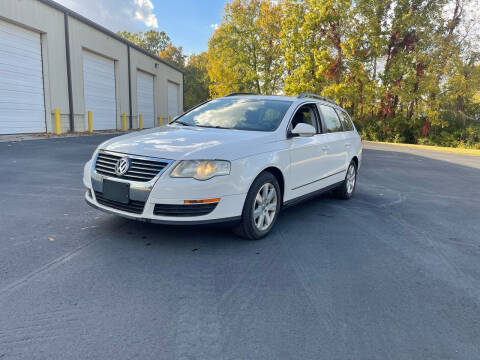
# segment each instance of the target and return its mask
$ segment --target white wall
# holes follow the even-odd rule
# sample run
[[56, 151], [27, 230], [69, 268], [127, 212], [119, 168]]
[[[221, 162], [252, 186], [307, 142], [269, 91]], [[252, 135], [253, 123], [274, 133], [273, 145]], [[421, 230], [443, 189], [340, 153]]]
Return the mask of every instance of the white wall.
[[64, 14], [35, 0], [0, 0], [0, 18], [26, 28], [39, 32], [41, 36], [44, 79], [45, 103], [47, 118], [47, 131], [51, 132], [53, 128], [53, 109], [57, 108], [61, 111], [62, 126], [62, 130], [68, 131], [69, 127], [69, 118], [68, 91], [66, 77], [66, 59], [64, 29]]
[[[45, 96], [45, 104], [47, 116], [47, 131], [52, 133], [54, 126], [53, 109], [60, 108], [62, 123], [62, 131], [69, 131], [69, 107], [65, 39], [64, 13], [37, 0], [0, 0], [0, 18], [26, 28], [37, 31], [41, 34], [44, 78]], [[124, 111], [129, 116], [128, 61], [126, 44], [69, 15], [69, 31], [74, 119], [74, 131], [85, 131], [87, 126], [84, 119], [83, 71], [82, 52], [85, 49], [111, 59], [115, 61], [116, 98], [117, 110], [117, 128], [121, 129], [121, 115]], [[136, 70], [139, 69], [155, 76], [155, 109], [156, 117], [161, 114], [167, 114], [167, 81], [179, 84], [179, 113], [183, 108], [183, 80], [181, 72], [133, 48], [130, 48], [131, 64], [131, 89], [133, 128], [137, 128]]]
[[[162, 115], [164, 124], [166, 123], [168, 116], [167, 90], [169, 81], [179, 84], [180, 93], [179, 96], [179, 113], [183, 112], [183, 82], [182, 73], [159, 61], [157, 61], [133, 48], [130, 48], [131, 64], [131, 69], [132, 77], [131, 82], [132, 94], [136, 94], [137, 87], [136, 76], [137, 70], [141, 70], [154, 76], [155, 117], [157, 119], [159, 115]], [[136, 128], [138, 123], [138, 109], [136, 96], [132, 96], [132, 111], [134, 128]]]

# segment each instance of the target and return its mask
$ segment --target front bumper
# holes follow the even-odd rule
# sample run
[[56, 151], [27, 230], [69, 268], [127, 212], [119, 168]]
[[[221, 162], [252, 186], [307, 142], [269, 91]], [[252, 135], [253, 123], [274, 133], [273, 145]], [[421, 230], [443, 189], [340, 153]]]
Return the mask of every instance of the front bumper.
[[191, 217], [158, 216], [153, 214], [154, 203], [146, 203], [142, 214], [136, 214], [129, 212], [119, 210], [111, 207], [105, 206], [97, 202], [91, 191], [87, 191], [85, 197], [87, 204], [95, 208], [104, 212], [121, 216], [127, 218], [147, 222], [172, 225], [193, 225], [228, 222], [235, 222], [241, 219], [241, 215], [232, 215], [239, 213], [236, 211], [231, 211], [237, 207], [238, 203], [242, 204], [245, 198], [237, 195], [222, 198], [216, 208], [210, 214], [206, 215]]
[[[234, 185], [230, 183], [232, 178], [228, 176], [214, 178], [207, 181], [200, 181], [193, 179], [173, 179], [169, 177], [168, 171], [164, 173], [148, 188], [139, 188], [137, 184], [131, 184], [130, 194], [132, 200], [144, 202], [143, 210], [137, 213], [122, 210], [100, 202], [96, 195], [101, 193], [103, 189], [103, 179], [108, 177], [96, 173], [93, 167], [92, 160], [85, 165], [83, 181], [87, 189], [85, 200], [91, 206], [105, 212], [121, 216], [126, 218], [155, 223], [179, 225], [192, 225], [209, 223], [230, 222], [238, 221], [241, 216], [246, 195], [245, 193], [236, 194]], [[200, 200], [209, 198], [221, 198], [215, 208], [209, 214], [193, 216], [167, 216], [154, 214], [155, 204], [166, 205], [184, 205], [184, 200]], [[120, 178], [111, 180], [122, 181]]]

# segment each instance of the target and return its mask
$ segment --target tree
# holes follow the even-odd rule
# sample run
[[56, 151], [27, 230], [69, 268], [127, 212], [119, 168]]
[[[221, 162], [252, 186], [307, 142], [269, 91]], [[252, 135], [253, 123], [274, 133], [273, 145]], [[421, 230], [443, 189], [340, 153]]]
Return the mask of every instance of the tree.
[[208, 60], [206, 52], [197, 55], [193, 54], [188, 57], [184, 54], [181, 46], [174, 46], [165, 32], [152, 30], [145, 32], [131, 33], [127, 31], [120, 31], [116, 32], [121, 36], [172, 64], [184, 70], [184, 109], [190, 108], [197, 104], [206, 100], [209, 96], [209, 82], [207, 68]]
[[208, 57], [206, 51], [197, 55], [193, 54], [189, 56], [186, 62], [184, 78], [185, 79], [184, 84], [184, 108], [188, 109], [208, 99], [209, 97], [209, 80], [207, 66], [208, 68]]
[[479, 59], [472, 50], [473, 46], [462, 39], [475, 38], [459, 35], [457, 29], [461, 24], [466, 0], [367, 0], [349, 1], [285, 0], [283, 9], [282, 38], [286, 65], [285, 92], [289, 94], [304, 92], [315, 92], [334, 99], [349, 110], [365, 137], [376, 140], [441, 143], [452, 145], [464, 143], [471, 147], [478, 137], [471, 134], [479, 131], [478, 120], [478, 107], [473, 99], [480, 89], [480, 84], [476, 79], [476, 69]]
[[117, 31], [117, 34], [132, 42], [150, 52], [154, 54], [158, 54], [163, 51], [166, 50], [169, 45], [171, 45], [171, 41], [165, 32], [162, 31], [150, 30], [144, 33], [142, 32], [132, 33], [122, 30], [124, 31]]
[[142, 47], [155, 47], [157, 54], [185, 70], [185, 106], [190, 107], [208, 98], [235, 92], [296, 95], [302, 92], [313, 92], [334, 99], [350, 113], [365, 139], [458, 146], [480, 147], [480, 26], [478, 20], [478, 8], [472, 0], [233, 0], [225, 6], [222, 23], [209, 40], [207, 53], [186, 57], [181, 47], [174, 46], [166, 35], [120, 32]]
[[263, 94], [275, 94], [282, 90], [284, 72], [282, 50], [280, 44], [281, 16], [282, 18], [281, 5], [268, 0], [235, 0], [226, 5], [222, 23], [210, 39], [208, 53], [208, 71], [211, 83], [210, 92], [213, 97], [239, 91]]
[[158, 53], [158, 56], [163, 59], [183, 69], [185, 65], [186, 55], [183, 54], [183, 47], [181, 46], [177, 47], [171, 44], [169, 44], [164, 50]]

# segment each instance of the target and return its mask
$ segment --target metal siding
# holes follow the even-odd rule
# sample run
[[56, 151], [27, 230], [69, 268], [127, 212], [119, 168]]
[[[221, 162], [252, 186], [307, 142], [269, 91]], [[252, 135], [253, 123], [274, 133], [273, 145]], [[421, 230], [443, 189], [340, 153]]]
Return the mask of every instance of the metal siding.
[[40, 34], [0, 20], [0, 109], [0, 134], [29, 133], [45, 132], [45, 116], [42, 61]]
[[137, 71], [137, 100], [138, 114], [142, 114], [143, 118], [143, 128], [150, 128], [155, 126], [154, 96], [154, 77], [151, 75], [141, 71]]
[[178, 113], [178, 91], [179, 85], [176, 84], [171, 82], [168, 82], [168, 115], [174, 117], [179, 114]]
[[92, 111], [93, 125], [93, 130], [103, 130], [116, 129], [116, 105], [114, 61], [92, 53], [84, 51], [83, 56], [84, 95], [85, 97], [85, 123], [87, 123], [88, 111]]

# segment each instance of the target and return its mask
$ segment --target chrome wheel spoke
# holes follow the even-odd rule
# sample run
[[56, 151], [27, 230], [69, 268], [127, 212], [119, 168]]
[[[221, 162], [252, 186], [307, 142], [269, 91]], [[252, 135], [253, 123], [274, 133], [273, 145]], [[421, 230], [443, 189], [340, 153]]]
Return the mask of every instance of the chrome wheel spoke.
[[261, 196], [260, 192], [259, 192], [256, 197], [255, 202], [259, 205], [261, 205], [263, 202], [262, 196]]
[[258, 219], [257, 227], [262, 228], [264, 225], [265, 216], [263, 212], [262, 212]]
[[261, 196], [262, 198], [262, 202], [266, 202], [267, 200], [267, 196], [269, 187], [267, 186], [270, 184], [267, 184], [262, 187], [262, 192]]
[[264, 225], [267, 226], [269, 226], [271, 222], [271, 220], [270, 216], [268, 212], [265, 212], [265, 221]]
[[267, 202], [268, 203], [272, 201], [276, 193], [274, 188], [272, 187], [268, 193], [267, 196], [266, 200]]
[[276, 202], [272, 203], [271, 203], [266, 206], [266, 210], [269, 211], [275, 211], [276, 209]]

